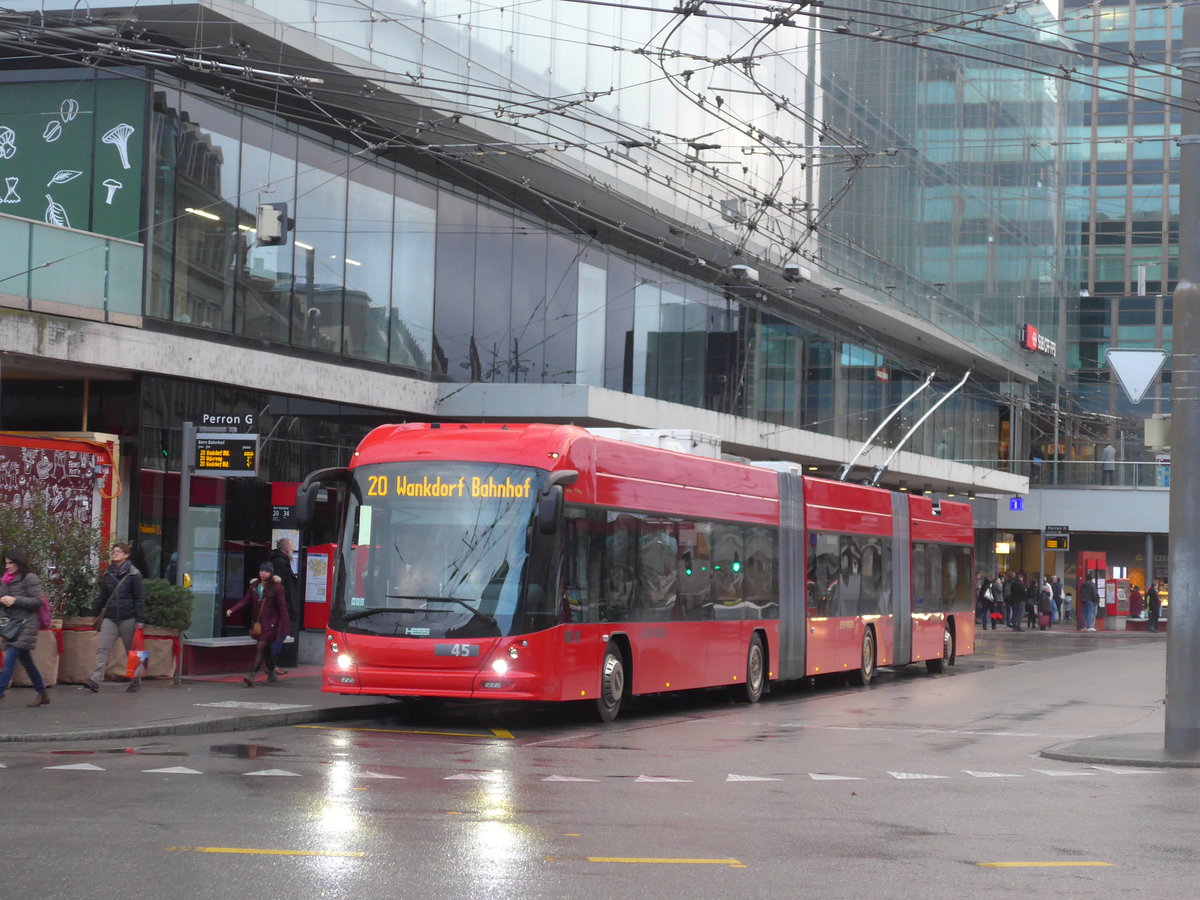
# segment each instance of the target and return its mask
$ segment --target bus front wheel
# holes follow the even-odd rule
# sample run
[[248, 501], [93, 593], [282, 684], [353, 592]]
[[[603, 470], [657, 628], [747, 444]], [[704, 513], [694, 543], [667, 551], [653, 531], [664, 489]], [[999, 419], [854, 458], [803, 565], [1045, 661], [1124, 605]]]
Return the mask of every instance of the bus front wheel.
[[619, 713], [625, 689], [625, 676], [623, 659], [619, 648], [611, 644], [606, 649], [601, 669], [599, 697], [596, 702], [599, 719], [605, 723], [615, 721]]
[[859, 682], [864, 686], [869, 685], [873, 679], [876, 670], [875, 637], [873, 630], [869, 627], [864, 630], [862, 646], [861, 665], [859, 672]]
[[765, 654], [761, 634], [755, 633], [751, 638], [747, 654], [747, 665], [744, 683], [735, 689], [735, 694], [738, 700], [748, 703], [757, 703], [761, 698], [764, 689], [766, 669]]

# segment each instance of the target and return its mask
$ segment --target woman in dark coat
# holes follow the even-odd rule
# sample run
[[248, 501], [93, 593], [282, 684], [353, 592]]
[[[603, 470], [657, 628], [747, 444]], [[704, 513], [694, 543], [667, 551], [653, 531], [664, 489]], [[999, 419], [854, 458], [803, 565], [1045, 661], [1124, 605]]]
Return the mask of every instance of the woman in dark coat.
[[43, 592], [39, 577], [31, 572], [24, 552], [16, 547], [4, 552], [4, 573], [0, 580], [0, 608], [0, 616], [22, 620], [23, 624], [20, 633], [13, 641], [5, 643], [3, 668], [0, 672], [0, 699], [4, 696], [14, 674], [16, 662], [20, 660], [36, 692], [36, 696], [26, 706], [35, 707], [48, 704], [49, 700], [44, 681], [32, 658], [32, 651], [36, 644], [39, 625], [39, 610], [43, 602]]
[[264, 561], [259, 568], [259, 577], [252, 580], [244, 598], [227, 611], [227, 617], [247, 606], [253, 610], [253, 622], [259, 625], [259, 633], [255, 635], [256, 643], [255, 661], [251, 673], [242, 679], [248, 687], [252, 686], [257, 672], [265, 663], [268, 683], [275, 683], [277, 679], [275, 656], [271, 649], [272, 645], [279, 637], [287, 635], [290, 631], [290, 623], [285, 594], [280, 578], [274, 575], [273, 564]]

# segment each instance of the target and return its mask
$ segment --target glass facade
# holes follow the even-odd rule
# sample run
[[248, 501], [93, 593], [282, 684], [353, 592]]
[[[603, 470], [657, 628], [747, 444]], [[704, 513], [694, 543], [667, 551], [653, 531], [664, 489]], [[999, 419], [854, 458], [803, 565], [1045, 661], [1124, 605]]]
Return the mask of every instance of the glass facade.
[[[1012, 37], [1032, 21], [1026, 8], [992, 24], [969, 59], [951, 52], [958, 44], [936, 35], [917, 47], [863, 37], [896, 27], [894, 4], [867, 4], [843, 27], [766, 28], [756, 18], [680, 16], [675, 4], [655, 2], [637, 9], [541, 1], [489, 8], [465, 0], [399, 1], [354, 21], [334, 3], [257, 0], [249, 5], [327, 45], [348, 72], [370, 64], [382, 77], [352, 97], [315, 84], [298, 103], [225, 85], [150, 72], [138, 137], [144, 137], [145, 316], [190, 332], [234, 335], [291, 353], [438, 381], [585, 384], [859, 440], [920, 382], [929, 362], [859, 303], [879, 303], [921, 329], [1002, 359], [1013, 356], [1019, 323], [1058, 333], [1070, 242], [1060, 232], [1059, 97], [1055, 82], [1005, 61], [1040, 61], [1038, 45]], [[975, 380], [924, 425], [909, 450], [990, 464], [1004, 457], [1007, 397], [999, 384]], [[847, 315], [729, 283], [730, 266], [748, 263], [775, 273], [798, 259], [813, 269], [812, 290], [846, 289]], [[286, 204], [292, 228], [285, 244], [264, 247], [256, 238], [256, 212], [265, 203]], [[939, 394], [935, 386], [881, 438], [893, 443]], [[963, 0], [910, 9], [919, 16], [961, 17], [974, 9]], [[578, 185], [615, 199], [601, 216], [573, 197]], [[1030, 371], [1053, 380], [1053, 361], [1028, 358]], [[695, 235], [721, 258], [690, 255]], [[661, 54], [625, 52], [650, 36]], [[753, 46], [753, 58], [734, 64], [731, 51]], [[619, 220], [624, 213], [642, 217], [636, 230]]]

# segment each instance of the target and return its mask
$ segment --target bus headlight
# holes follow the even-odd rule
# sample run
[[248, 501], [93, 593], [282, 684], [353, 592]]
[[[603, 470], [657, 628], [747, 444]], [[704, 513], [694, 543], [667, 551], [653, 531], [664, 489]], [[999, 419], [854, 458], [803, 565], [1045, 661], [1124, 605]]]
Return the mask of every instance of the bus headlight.
[[353, 666], [353, 660], [348, 654], [342, 654], [337, 657], [337, 664], [340, 669], [347, 670]]
[[503, 675], [507, 673], [509, 666], [508, 662], [503, 659], [497, 659], [492, 662], [491, 666], [496, 673], [500, 675]]

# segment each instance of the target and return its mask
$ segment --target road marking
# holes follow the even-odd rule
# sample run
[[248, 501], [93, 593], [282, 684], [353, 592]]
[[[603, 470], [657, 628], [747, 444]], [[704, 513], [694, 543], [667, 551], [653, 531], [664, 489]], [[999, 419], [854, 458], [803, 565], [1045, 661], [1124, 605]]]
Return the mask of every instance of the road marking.
[[107, 771], [101, 767], [87, 763], [81, 764], [74, 764], [55, 766], [44, 767], [45, 769], [60, 770], [89, 771]]
[[262, 702], [234, 701], [221, 701], [208, 703], [197, 703], [192, 705], [199, 707], [242, 709], [248, 709], [264, 711], [271, 711], [313, 708], [308, 704], [289, 704]]
[[297, 773], [280, 769], [269, 769], [265, 770], [261, 770], [244, 773], [245, 776], [277, 776], [300, 777]]
[[746, 867], [737, 859], [695, 859], [679, 858], [593, 857], [586, 857], [587, 862], [627, 864], [665, 864], [684, 865], [688, 864], [707, 865], [724, 865], [734, 867]]
[[1038, 773], [1053, 777], [1076, 776], [1088, 776], [1094, 774], [1094, 772], [1082, 771], [1033, 769]]
[[654, 776], [640, 775], [635, 781], [635, 783], [692, 783], [691, 779], [687, 779], [659, 776]]
[[830, 774], [816, 773], [809, 773], [810, 780], [819, 781], [833, 781], [856, 780], [863, 780], [862, 778], [853, 776], [847, 776]]
[[903, 780], [912, 779], [943, 779], [950, 776], [899, 772], [890, 771], [887, 773], [894, 778]]
[[204, 773], [197, 770], [181, 766], [146, 770], [141, 770], [145, 773], [176, 774], [190, 774], [199, 775]]
[[315, 851], [293, 850], [280, 850], [251, 848], [206, 847], [170, 846], [163, 849], [167, 852], [189, 852], [223, 854], [271, 855], [290, 856], [353, 858], [362, 858], [367, 856], [366, 852], [348, 851]]
[[487, 773], [483, 774], [469, 773], [461, 773], [444, 777], [443, 780], [468, 780], [495, 781], [498, 777], [496, 773]]
[[726, 782], [766, 782], [779, 781], [782, 779], [770, 777], [751, 776], [732, 774], [727, 774]]
[[1046, 862], [982, 862], [975, 864], [980, 867], [1003, 868], [1036, 867], [1111, 867], [1115, 864], [1098, 861], [1048, 861]]
[[1100, 765], [1094, 765], [1091, 767], [1111, 774], [1122, 775], [1161, 774], [1165, 774], [1164, 770], [1158, 769], [1153, 769], [1126, 767], [1119, 767]]
[[541, 779], [545, 782], [597, 782], [598, 779], [583, 778], [577, 777], [554, 775]]
[[382, 779], [393, 779], [406, 780], [406, 776], [401, 776], [389, 774], [378, 773], [371, 771], [366, 771], [358, 773], [358, 777]]
[[1023, 775], [1017, 774], [1003, 773], [982, 771], [962, 770], [967, 774], [977, 778], [1015, 778], [1024, 777]]
[[[293, 727], [310, 729], [378, 733], [415, 734], [441, 736], [488, 737], [488, 735], [479, 733], [464, 733], [409, 729], [359, 728], [349, 728], [341, 726], [307, 725], [297, 725]], [[505, 729], [489, 729], [493, 736], [503, 739], [512, 740], [516, 737]]]

